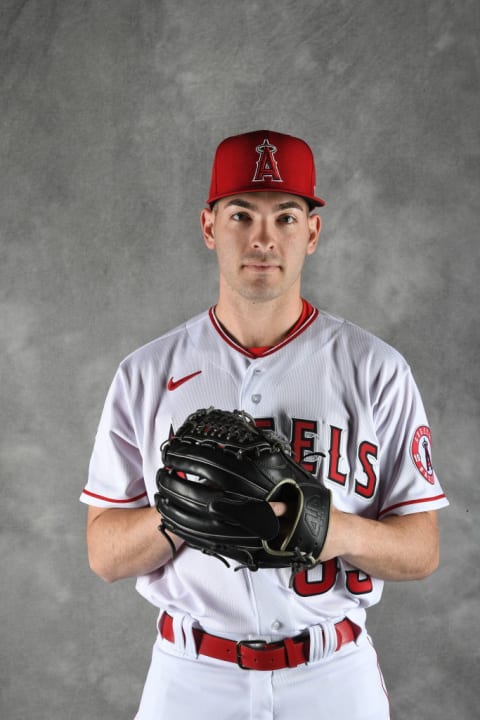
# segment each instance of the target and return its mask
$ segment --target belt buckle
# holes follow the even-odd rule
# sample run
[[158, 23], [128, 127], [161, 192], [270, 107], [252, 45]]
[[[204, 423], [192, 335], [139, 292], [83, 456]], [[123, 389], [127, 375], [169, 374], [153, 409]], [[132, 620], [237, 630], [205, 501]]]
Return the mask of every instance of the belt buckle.
[[263, 650], [268, 643], [262, 639], [258, 639], [254, 640], [241, 640], [236, 642], [236, 660], [239, 667], [244, 670], [251, 670], [242, 664], [241, 649], [243, 647], [254, 649]]

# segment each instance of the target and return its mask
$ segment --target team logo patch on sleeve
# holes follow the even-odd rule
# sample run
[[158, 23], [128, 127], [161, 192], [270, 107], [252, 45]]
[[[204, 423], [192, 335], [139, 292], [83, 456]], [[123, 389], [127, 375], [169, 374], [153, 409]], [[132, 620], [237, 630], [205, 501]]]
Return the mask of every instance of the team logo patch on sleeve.
[[436, 482], [432, 462], [432, 438], [430, 429], [426, 426], [420, 426], [415, 432], [412, 440], [411, 451], [412, 458], [417, 468], [423, 477], [432, 485]]

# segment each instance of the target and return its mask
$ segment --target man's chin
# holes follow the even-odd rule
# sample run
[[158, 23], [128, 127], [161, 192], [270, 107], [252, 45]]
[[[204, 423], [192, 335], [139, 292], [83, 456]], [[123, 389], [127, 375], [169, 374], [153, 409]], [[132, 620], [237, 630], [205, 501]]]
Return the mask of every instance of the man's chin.
[[256, 304], [265, 303], [275, 300], [283, 294], [280, 291], [269, 288], [260, 288], [251, 288], [247, 290], [244, 290], [241, 294], [244, 299]]

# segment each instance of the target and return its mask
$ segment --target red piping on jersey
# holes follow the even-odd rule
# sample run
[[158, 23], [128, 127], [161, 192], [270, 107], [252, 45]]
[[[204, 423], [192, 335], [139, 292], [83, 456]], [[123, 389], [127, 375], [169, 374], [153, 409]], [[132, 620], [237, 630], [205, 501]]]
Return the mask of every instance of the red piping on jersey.
[[440, 494], [440, 495], [433, 497], [419, 499], [401, 502], [391, 506], [381, 511], [378, 516], [379, 518], [384, 515], [398, 508], [410, 505], [431, 502], [447, 498], [445, 494]]
[[[312, 309], [306, 320], [280, 343], [270, 348], [268, 348], [259, 356], [264, 357], [274, 353], [292, 341], [308, 328], [314, 321], [318, 317], [319, 313], [318, 309], [312, 307]], [[225, 342], [231, 347], [249, 358], [254, 359], [260, 355], [254, 353], [238, 344], [224, 331], [216, 317], [214, 306], [209, 311], [209, 317], [214, 327]]]
[[108, 502], [119, 504], [129, 503], [134, 502], [142, 498], [147, 496], [146, 491], [132, 498], [122, 499], [115, 499], [103, 496], [84, 489], [83, 492], [84, 494], [97, 499]]

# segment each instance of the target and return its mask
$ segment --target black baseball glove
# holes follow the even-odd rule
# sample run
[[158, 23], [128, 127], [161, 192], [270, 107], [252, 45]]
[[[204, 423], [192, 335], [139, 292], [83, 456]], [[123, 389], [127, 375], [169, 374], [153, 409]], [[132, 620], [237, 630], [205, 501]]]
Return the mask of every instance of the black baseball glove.
[[[292, 575], [317, 563], [327, 535], [330, 509], [330, 492], [314, 477], [292, 459], [288, 444], [276, 434], [256, 427], [253, 418], [241, 411], [232, 412], [211, 408], [198, 410], [189, 416], [174, 436], [162, 445], [162, 457], [164, 466], [157, 471], [156, 481], [158, 492], [155, 496], [156, 506], [162, 517], [159, 529], [169, 540], [175, 555], [175, 547], [168, 535], [169, 531], [183, 538], [189, 546], [218, 557], [233, 559], [249, 569], [291, 567]], [[278, 501], [286, 503], [287, 511], [281, 518], [275, 515], [269, 502]]]

